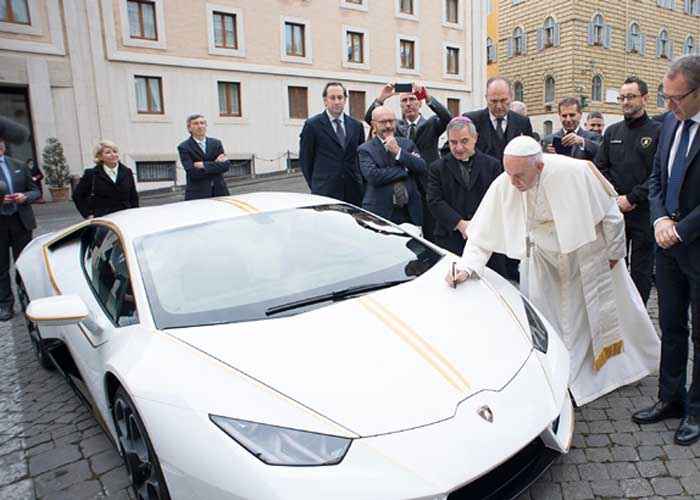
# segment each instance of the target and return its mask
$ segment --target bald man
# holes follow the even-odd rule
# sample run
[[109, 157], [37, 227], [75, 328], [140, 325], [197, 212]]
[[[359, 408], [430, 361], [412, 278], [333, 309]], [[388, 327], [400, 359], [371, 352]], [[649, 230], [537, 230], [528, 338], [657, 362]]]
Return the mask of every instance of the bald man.
[[420, 227], [423, 222], [423, 213], [421, 197], [416, 180], [427, 174], [426, 163], [421, 157], [416, 146], [411, 140], [396, 136], [396, 116], [392, 110], [384, 106], [377, 106], [372, 113], [372, 125], [377, 133], [375, 137], [358, 148], [358, 152], [360, 168], [367, 184], [362, 207], [397, 224], [407, 222]]

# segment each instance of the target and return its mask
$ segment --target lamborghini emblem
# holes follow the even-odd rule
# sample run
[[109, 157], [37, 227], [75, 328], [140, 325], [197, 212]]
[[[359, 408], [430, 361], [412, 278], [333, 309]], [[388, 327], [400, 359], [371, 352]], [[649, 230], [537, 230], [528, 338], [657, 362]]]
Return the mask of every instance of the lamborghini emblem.
[[642, 137], [640, 141], [642, 147], [646, 149], [647, 148], [651, 145], [653, 141], [651, 137]]
[[482, 406], [477, 410], [477, 414], [483, 419], [490, 423], [493, 423], [494, 416], [492, 410], [487, 406]]

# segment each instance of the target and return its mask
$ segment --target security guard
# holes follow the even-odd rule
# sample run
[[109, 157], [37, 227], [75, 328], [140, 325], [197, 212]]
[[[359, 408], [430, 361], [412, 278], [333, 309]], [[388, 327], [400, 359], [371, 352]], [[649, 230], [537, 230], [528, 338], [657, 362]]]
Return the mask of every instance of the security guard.
[[650, 295], [653, 264], [654, 236], [649, 213], [647, 179], [651, 173], [659, 136], [661, 124], [648, 117], [646, 110], [648, 99], [648, 88], [646, 83], [637, 77], [628, 77], [622, 85], [618, 99], [622, 107], [624, 120], [609, 126], [605, 131], [602, 144], [594, 161], [598, 168], [613, 185], [619, 194], [617, 204], [625, 218], [627, 245], [627, 260], [631, 276], [645, 304]]

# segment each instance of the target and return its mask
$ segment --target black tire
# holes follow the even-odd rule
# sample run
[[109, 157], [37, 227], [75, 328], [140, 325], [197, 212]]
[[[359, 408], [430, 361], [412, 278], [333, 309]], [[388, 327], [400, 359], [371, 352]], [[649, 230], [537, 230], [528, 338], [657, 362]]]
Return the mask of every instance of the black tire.
[[47, 370], [52, 371], [56, 370], [56, 367], [49, 355], [45, 346], [41, 338], [36, 324], [29, 320], [26, 315], [26, 310], [29, 303], [29, 298], [22, 281], [18, 275], [17, 280], [17, 294], [27, 330], [34, 349], [37, 360], [42, 367]]
[[122, 387], [117, 387], [112, 405], [112, 417], [116, 428], [119, 445], [137, 500], [171, 500], [160, 464], [144, 425], [132, 400]]

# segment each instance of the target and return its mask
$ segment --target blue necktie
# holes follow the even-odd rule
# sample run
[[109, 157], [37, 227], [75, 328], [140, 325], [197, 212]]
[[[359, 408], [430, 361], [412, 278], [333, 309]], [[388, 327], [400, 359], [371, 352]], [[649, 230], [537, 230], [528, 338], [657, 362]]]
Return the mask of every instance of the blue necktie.
[[[2, 176], [2, 180], [6, 183], [7, 187], [8, 193], [14, 193], [12, 181], [10, 168], [5, 159], [0, 157], [0, 173]], [[16, 203], [3, 203], [0, 207], [0, 214], [5, 215], [11, 215], [16, 212], [17, 208]]]
[[694, 122], [693, 120], [685, 120], [683, 123], [683, 128], [680, 139], [671, 170], [666, 191], [665, 207], [669, 215], [673, 216], [677, 213], [679, 205], [679, 195], [682, 183], [687, 166], [686, 160], [690, 138], [690, 129]]

